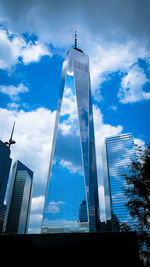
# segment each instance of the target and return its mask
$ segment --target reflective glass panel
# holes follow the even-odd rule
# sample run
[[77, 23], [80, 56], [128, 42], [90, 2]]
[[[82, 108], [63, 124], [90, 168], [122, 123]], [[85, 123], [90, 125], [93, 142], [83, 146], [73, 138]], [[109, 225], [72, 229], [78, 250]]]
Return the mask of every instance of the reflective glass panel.
[[128, 200], [125, 195], [125, 190], [127, 186], [124, 174], [129, 175], [131, 174], [131, 170], [130, 166], [131, 164], [131, 160], [136, 158], [135, 157], [134, 140], [131, 134], [124, 134], [119, 136], [107, 138], [106, 141], [105, 148], [103, 156], [104, 168], [104, 178], [105, 192], [106, 214], [107, 220], [112, 220], [112, 226], [114, 231], [117, 231], [120, 223], [125, 223], [132, 227], [134, 223], [129, 213], [129, 209], [126, 206]]
[[60, 88], [60, 93], [58, 103], [52, 148], [49, 172], [49, 176], [44, 209], [42, 227], [42, 232], [50, 232], [91, 231], [96, 231], [97, 218], [99, 221], [99, 207], [98, 194], [97, 175], [95, 149], [91, 94], [89, 74], [89, 60], [87, 55], [80, 50], [71, 48], [67, 54], [65, 61], [64, 60]]

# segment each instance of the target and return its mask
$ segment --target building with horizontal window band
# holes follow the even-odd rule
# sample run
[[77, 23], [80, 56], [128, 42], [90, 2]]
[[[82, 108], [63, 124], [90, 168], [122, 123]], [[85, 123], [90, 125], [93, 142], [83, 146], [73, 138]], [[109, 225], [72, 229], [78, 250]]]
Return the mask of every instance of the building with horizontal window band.
[[131, 167], [130, 168], [131, 161], [136, 159], [136, 155], [134, 145], [134, 139], [132, 134], [122, 134], [122, 135], [110, 137], [106, 138], [105, 140], [103, 152], [103, 159], [104, 187], [105, 199], [106, 219], [109, 224], [111, 231], [119, 231], [121, 224], [129, 225], [134, 230], [134, 222], [129, 213], [129, 209], [126, 207], [127, 199], [125, 195], [125, 189], [127, 185], [125, 178], [123, 174], [130, 175]]

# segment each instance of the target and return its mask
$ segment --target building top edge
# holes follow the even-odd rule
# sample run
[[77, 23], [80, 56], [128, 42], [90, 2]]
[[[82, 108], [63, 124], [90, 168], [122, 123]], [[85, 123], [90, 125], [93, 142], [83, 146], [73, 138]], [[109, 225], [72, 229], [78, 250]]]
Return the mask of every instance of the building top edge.
[[6, 143], [1, 140], [0, 141], [0, 145], [4, 147], [6, 150], [10, 151], [10, 148], [5, 144]]
[[132, 137], [134, 136], [130, 133], [126, 133], [124, 134], [116, 135], [107, 137], [106, 136], [105, 141], [107, 141], [119, 138], [126, 137]]
[[85, 54], [81, 49], [77, 48], [70, 48], [67, 53], [66, 55], [68, 55], [73, 49], [73, 51], [76, 50], [74, 51], [79, 52], [85, 55]]
[[17, 171], [27, 171], [31, 178], [32, 180], [33, 178], [33, 176], [34, 172], [24, 164], [20, 161], [18, 159], [16, 162], [15, 160], [14, 166], [17, 166]]

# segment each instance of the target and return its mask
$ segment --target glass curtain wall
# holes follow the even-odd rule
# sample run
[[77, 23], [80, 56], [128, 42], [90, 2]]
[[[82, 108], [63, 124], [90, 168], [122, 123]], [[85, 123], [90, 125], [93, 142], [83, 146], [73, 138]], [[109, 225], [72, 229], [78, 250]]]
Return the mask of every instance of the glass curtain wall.
[[[69, 51], [63, 64], [63, 66], [58, 103], [52, 147], [50, 163], [48, 179], [42, 226], [42, 232], [48, 233], [55, 232], [74, 232], [72, 231], [87, 232], [90, 230], [89, 197], [89, 163], [90, 159], [89, 154], [89, 65], [88, 56], [86, 55], [80, 50], [71, 48]], [[95, 201], [95, 197], [94, 192], [93, 195]]]
[[133, 225], [133, 220], [130, 215], [128, 208], [124, 205], [127, 203], [127, 199], [125, 195], [126, 181], [123, 175], [125, 174], [130, 175], [130, 170], [131, 172], [130, 165], [133, 158], [135, 161], [136, 155], [134, 145], [134, 140], [132, 134], [121, 134], [123, 135], [106, 138], [104, 147], [103, 156], [104, 178], [105, 200], [106, 213], [106, 217], [107, 221], [111, 221], [113, 231], [119, 231], [120, 224], [124, 223], [132, 227]]

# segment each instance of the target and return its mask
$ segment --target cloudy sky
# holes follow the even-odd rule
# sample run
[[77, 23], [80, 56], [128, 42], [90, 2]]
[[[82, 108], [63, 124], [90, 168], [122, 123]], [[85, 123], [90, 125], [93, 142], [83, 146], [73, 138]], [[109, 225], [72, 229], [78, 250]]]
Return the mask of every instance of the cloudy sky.
[[12, 148], [11, 155], [14, 161], [18, 159], [34, 171], [33, 195], [29, 229], [30, 232], [39, 232], [42, 216], [42, 212], [51, 146], [58, 97], [62, 63], [69, 48], [73, 46], [75, 29], [78, 31], [78, 45], [85, 53], [89, 55], [93, 101], [98, 175], [101, 214], [101, 218], [105, 220], [104, 211], [103, 184], [101, 154], [105, 136], [116, 135], [129, 132], [133, 134], [136, 143], [142, 144], [149, 142], [150, 122], [149, 115], [150, 91], [150, 0], [128, 0], [85, 0], [76, 1], [62, 0], [28, 0], [24, 1], [16, 0], [0, 0], [0, 126], [0, 139], [4, 141], [8, 140], [14, 120], [16, 124], [14, 136], [16, 143]]

